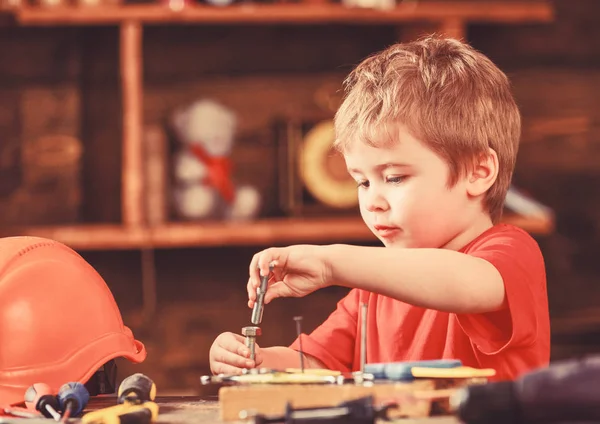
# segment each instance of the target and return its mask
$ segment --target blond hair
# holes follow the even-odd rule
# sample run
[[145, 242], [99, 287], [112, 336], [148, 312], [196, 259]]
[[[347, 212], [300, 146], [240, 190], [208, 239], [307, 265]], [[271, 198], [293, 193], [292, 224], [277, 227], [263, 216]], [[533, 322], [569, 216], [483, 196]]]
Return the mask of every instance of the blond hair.
[[403, 124], [417, 138], [444, 160], [450, 168], [449, 187], [453, 186], [490, 147], [498, 155], [499, 167], [497, 178], [486, 194], [484, 206], [495, 223], [500, 220], [506, 194], [510, 184], [517, 154], [521, 128], [520, 113], [511, 92], [510, 84], [506, 75], [485, 56], [458, 40], [431, 36], [414, 42], [394, 45], [366, 59], [353, 70], [344, 82], [346, 95], [335, 117], [336, 147], [342, 151], [355, 141], [360, 141], [373, 145], [380, 145], [394, 140], [390, 134], [396, 124]]

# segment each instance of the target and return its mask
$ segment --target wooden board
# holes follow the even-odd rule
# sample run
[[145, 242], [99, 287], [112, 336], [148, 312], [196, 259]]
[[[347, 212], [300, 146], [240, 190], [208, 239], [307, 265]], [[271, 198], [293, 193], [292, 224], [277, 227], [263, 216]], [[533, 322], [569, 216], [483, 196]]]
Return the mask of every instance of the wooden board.
[[[194, 423], [217, 424], [224, 422], [219, 417], [219, 405], [215, 400], [192, 396], [161, 396], [156, 398], [156, 402], [159, 406], [159, 415], [156, 424], [181, 424]], [[459, 422], [455, 417], [449, 416], [431, 417], [402, 420], [402, 424], [459, 424]], [[113, 406], [117, 402], [114, 396], [91, 397], [84, 413], [102, 408]], [[47, 418], [43, 421], [36, 421], [42, 424], [48, 423]], [[15, 424], [23, 423], [23, 419], [18, 419]], [[30, 424], [28, 419], [27, 423]]]
[[401, 403], [399, 407], [390, 412], [390, 416], [416, 418], [429, 416], [431, 409], [431, 399], [409, 399], [407, 394], [417, 391], [431, 392], [437, 386], [433, 380], [420, 380], [408, 383], [385, 383], [368, 386], [348, 384], [340, 385], [251, 385], [229, 386], [222, 387], [219, 391], [220, 411], [220, 418], [224, 421], [232, 421], [239, 420], [240, 412], [245, 410], [251, 412], [269, 415], [275, 415], [284, 414], [287, 401], [295, 408], [301, 408], [327, 406], [334, 406], [342, 402], [366, 396], [373, 395], [376, 402], [384, 402], [405, 397], [406, 401]]

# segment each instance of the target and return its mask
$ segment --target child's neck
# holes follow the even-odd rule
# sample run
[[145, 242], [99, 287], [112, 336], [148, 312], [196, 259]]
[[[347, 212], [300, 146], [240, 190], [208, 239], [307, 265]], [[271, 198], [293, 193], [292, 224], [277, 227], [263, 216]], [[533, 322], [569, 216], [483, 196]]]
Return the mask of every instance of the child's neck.
[[489, 214], [484, 213], [478, 214], [475, 219], [471, 221], [470, 225], [445, 245], [442, 248], [459, 251], [459, 250], [483, 233], [489, 229], [494, 225]]

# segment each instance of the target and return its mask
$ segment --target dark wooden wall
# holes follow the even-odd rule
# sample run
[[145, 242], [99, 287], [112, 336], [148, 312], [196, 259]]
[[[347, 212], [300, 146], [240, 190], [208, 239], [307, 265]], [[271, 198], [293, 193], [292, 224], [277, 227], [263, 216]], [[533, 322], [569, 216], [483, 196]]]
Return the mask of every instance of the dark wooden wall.
[[[600, 222], [600, 141], [599, 136], [600, 100], [600, 28], [597, 24], [600, 2], [593, 0], [556, 0], [557, 22], [548, 26], [532, 25], [515, 26], [479, 25], [469, 28], [468, 39], [503, 68], [512, 79], [526, 125], [514, 182], [557, 211], [558, 233], [539, 239], [547, 260], [551, 313], [556, 322], [585, 308], [593, 310], [600, 301], [600, 262], [595, 258], [600, 244], [598, 229]], [[240, 118], [240, 135], [234, 156], [239, 176], [260, 186], [268, 204], [274, 203], [274, 144], [270, 127], [273, 117], [282, 112], [311, 114], [322, 110], [314, 94], [324, 87], [338, 87], [345, 74], [365, 56], [396, 41], [396, 27], [322, 27], [215, 27], [176, 26], [146, 28], [144, 41], [145, 117], [146, 124], [163, 123], [173, 108], [203, 96], [216, 98], [236, 110]], [[121, 106], [118, 73], [118, 29], [110, 27], [87, 28], [0, 28], [0, 119], [2, 158], [11, 156], [20, 141], [59, 128], [84, 140], [83, 202], [80, 220], [88, 222], [118, 222], [120, 218], [120, 173]], [[123, 371], [140, 370], [150, 373], [164, 390], [197, 389], [199, 375], [207, 372], [208, 348], [221, 331], [239, 331], [250, 319], [244, 295], [249, 259], [261, 246], [161, 250], [157, 252], [159, 310], [153, 327], [141, 325], [141, 276], [139, 251], [82, 253], [108, 281], [126, 321], [150, 350], [146, 363], [134, 368], [122, 362]], [[330, 313], [345, 291], [334, 287], [302, 299], [282, 299], [266, 307], [262, 344], [286, 344], [294, 339], [293, 315], [304, 314], [306, 332], [312, 329]], [[597, 349], [598, 343], [582, 347], [581, 337], [564, 341], [570, 327], [560, 326], [553, 346], [555, 358]], [[10, 192], [16, 184], [14, 169], [0, 166], [0, 196]]]

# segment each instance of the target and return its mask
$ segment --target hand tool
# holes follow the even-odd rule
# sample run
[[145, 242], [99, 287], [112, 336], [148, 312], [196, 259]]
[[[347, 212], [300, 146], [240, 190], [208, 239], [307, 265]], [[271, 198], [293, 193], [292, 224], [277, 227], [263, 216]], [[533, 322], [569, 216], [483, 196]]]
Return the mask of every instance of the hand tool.
[[600, 355], [593, 355], [580, 359], [570, 359], [553, 362], [548, 366], [526, 373], [514, 381], [504, 381], [492, 382], [482, 385], [474, 385], [459, 389], [450, 399], [450, 404], [461, 421], [468, 424], [493, 423], [537, 423], [600, 422], [600, 392], [597, 388], [600, 377]]
[[81, 420], [81, 424], [148, 424], [156, 420], [158, 416], [159, 408], [154, 401], [156, 394], [156, 385], [150, 378], [145, 375], [140, 373], [136, 373], [123, 380], [118, 389], [117, 405], [105, 408], [85, 414]]
[[146, 402], [139, 404], [133, 404], [127, 403], [101, 409], [87, 413], [81, 419], [81, 424], [149, 424], [157, 419], [159, 411], [158, 405], [154, 402]]
[[260, 327], [252, 326], [242, 327], [242, 333], [245, 337], [245, 344], [248, 348], [250, 352], [250, 359], [254, 361], [256, 353], [255, 350], [256, 338], [262, 334]]
[[302, 345], [301, 330], [301, 322], [303, 318], [302, 316], [297, 316], [293, 318], [296, 323], [296, 328], [297, 336], [299, 343], [299, 350], [300, 364], [301, 372], [304, 372], [304, 357]]
[[412, 372], [412, 367], [417, 367], [424, 368], [428, 367], [433, 368], [450, 368], [463, 366], [461, 360], [451, 359], [445, 359], [441, 360], [433, 360], [413, 361], [365, 364], [365, 371], [373, 375], [376, 380], [382, 379], [396, 381], [409, 381], [414, 379]]
[[150, 401], [154, 401], [156, 394], [156, 384], [148, 377], [141, 373], [136, 373], [124, 379], [119, 387], [118, 394], [118, 403], [123, 404], [127, 402], [133, 404], [139, 404]]
[[60, 386], [57, 396], [59, 402], [60, 408], [63, 413], [62, 420], [64, 423], [70, 416], [78, 416], [83, 411], [89, 400], [89, 393], [83, 384], [78, 382], [70, 382]]
[[366, 373], [365, 368], [367, 357], [366, 359], [367, 341], [367, 315], [368, 307], [367, 303], [361, 303], [361, 334], [360, 367], [360, 373]]
[[337, 423], [344, 424], [374, 424], [377, 419], [389, 420], [388, 411], [398, 405], [394, 403], [388, 403], [381, 406], [374, 406], [374, 397], [369, 396], [340, 403], [339, 405], [332, 407], [302, 408], [294, 409], [288, 401], [286, 407], [286, 413], [282, 416], [267, 416], [259, 414], [253, 416], [247, 411], [240, 411], [240, 419], [252, 418], [255, 424], [285, 423], [286, 424], [315, 423], [333, 424]]
[[255, 325], [260, 325], [262, 321], [264, 306], [264, 297], [266, 293], [269, 279], [273, 270], [273, 265], [269, 265], [269, 273], [265, 276], [261, 276], [261, 282], [259, 286], [256, 291], [256, 300], [253, 309], [251, 317], [251, 323]]
[[336, 384], [338, 380], [338, 376], [328, 375], [322, 375], [306, 373], [291, 373], [275, 371], [266, 373], [234, 375], [209, 375], [200, 377], [203, 385], [219, 383], [246, 384]]
[[58, 398], [52, 393], [52, 389], [45, 383], [35, 383], [26, 390], [24, 397], [25, 404], [28, 409], [32, 411], [38, 411], [47, 418], [53, 418], [57, 421], [60, 421], [61, 417], [58, 411], [60, 410], [60, 406]]
[[201, 376], [200, 380], [202, 385], [215, 384], [302, 384], [342, 384], [349, 383], [360, 384], [367, 381], [372, 382], [375, 380], [371, 374], [353, 373], [327, 370], [323, 369], [306, 369], [305, 372], [301, 372], [297, 369], [273, 370], [273, 369], [262, 368], [249, 370], [254, 372], [245, 373], [240, 375], [225, 375], [225, 374]]

